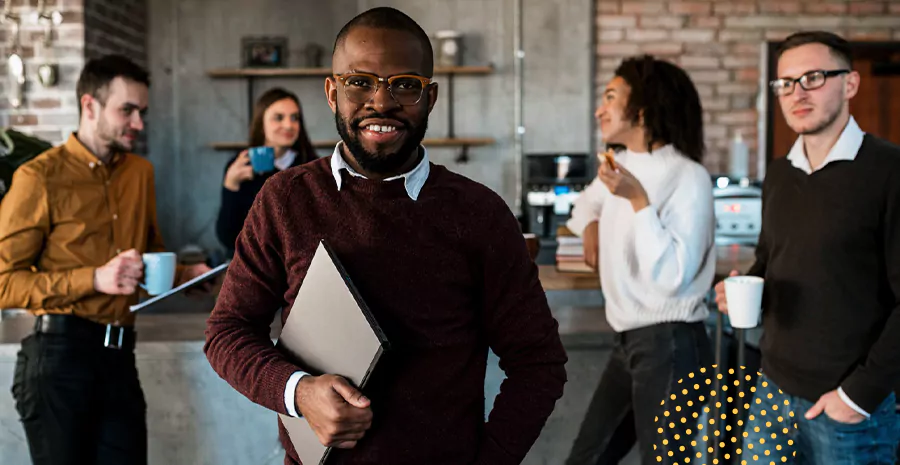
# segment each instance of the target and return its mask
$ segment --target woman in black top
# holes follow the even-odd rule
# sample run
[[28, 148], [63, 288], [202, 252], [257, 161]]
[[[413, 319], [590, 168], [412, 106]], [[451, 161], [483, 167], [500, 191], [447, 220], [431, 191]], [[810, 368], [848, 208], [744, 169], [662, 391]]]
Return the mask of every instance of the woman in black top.
[[306, 132], [299, 100], [295, 94], [280, 88], [274, 88], [261, 95], [255, 105], [250, 130], [249, 147], [265, 146], [274, 147], [276, 169], [266, 173], [254, 173], [249, 159], [248, 150], [243, 151], [228, 162], [224, 176], [220, 211], [217, 219], [216, 230], [218, 239], [229, 251], [233, 251], [234, 245], [255, 197], [267, 179], [279, 171], [314, 160], [317, 156]]

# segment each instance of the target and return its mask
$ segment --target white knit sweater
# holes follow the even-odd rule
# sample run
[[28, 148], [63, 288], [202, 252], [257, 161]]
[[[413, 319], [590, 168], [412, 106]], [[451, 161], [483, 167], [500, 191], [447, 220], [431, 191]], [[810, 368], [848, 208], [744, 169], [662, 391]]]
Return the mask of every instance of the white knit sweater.
[[636, 213], [628, 200], [612, 195], [603, 183], [596, 178], [575, 201], [572, 216], [566, 226], [580, 236], [591, 221], [599, 220], [599, 268], [601, 285], [606, 302], [606, 315], [612, 329], [621, 332], [666, 322], [692, 322], [704, 320], [709, 314], [702, 300], [711, 287], [715, 270], [714, 230], [715, 226], [711, 178], [703, 166], [681, 155], [670, 144], [650, 153], [621, 152], [616, 155], [616, 162], [626, 168], [642, 183], [651, 205]]

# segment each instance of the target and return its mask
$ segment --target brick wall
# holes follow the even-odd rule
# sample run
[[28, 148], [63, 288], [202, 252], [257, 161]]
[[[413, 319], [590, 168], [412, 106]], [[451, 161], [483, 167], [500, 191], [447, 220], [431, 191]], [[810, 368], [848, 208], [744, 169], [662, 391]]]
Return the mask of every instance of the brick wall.
[[[11, 26], [0, 23], [0, 109], [0, 124], [38, 136], [54, 144], [62, 143], [78, 126], [78, 104], [74, 87], [86, 59], [109, 53], [122, 53], [146, 67], [147, 63], [146, 34], [146, 0], [46, 0], [50, 11], [59, 10], [63, 15], [63, 23], [53, 29], [51, 47], [43, 46], [44, 27], [36, 21], [38, 0], [10, 0], [13, 13], [21, 17], [20, 45], [26, 68], [24, 104], [18, 109], [11, 109], [7, 95], [10, 86], [6, 71], [6, 62], [12, 46]], [[57, 85], [47, 88], [41, 85], [37, 77], [37, 68], [44, 63], [56, 63], [59, 67], [59, 81]], [[137, 153], [147, 153], [143, 139], [136, 149]]]
[[[37, 21], [37, 0], [11, 0], [12, 13], [21, 16], [21, 29], [19, 40], [25, 65], [25, 85], [24, 104], [18, 109], [11, 108], [8, 97], [10, 85], [7, 75], [7, 60], [13, 44], [12, 26], [0, 23], [0, 104], [0, 125], [13, 127], [21, 131], [34, 134], [55, 144], [61, 142], [77, 125], [77, 103], [75, 95], [75, 84], [84, 62], [84, 36], [82, 0], [47, 0], [51, 10], [59, 10], [63, 15], [63, 23], [53, 29], [51, 46], [47, 48], [43, 46], [44, 28]], [[56, 86], [45, 88], [37, 78], [37, 69], [43, 63], [56, 63], [59, 67], [59, 80]]]
[[663, 1], [597, 0], [597, 67], [596, 84], [600, 90], [604, 87], [623, 57], [643, 53], [650, 53], [677, 63], [689, 72], [702, 98], [708, 151], [704, 162], [712, 173], [721, 173], [727, 169], [728, 145], [735, 132], [740, 130], [751, 148], [751, 175], [756, 173], [757, 139], [757, 116], [756, 103], [761, 91], [759, 69], [764, 42], [781, 40], [791, 33], [801, 30], [820, 29], [839, 33], [849, 40], [900, 40], [900, 1], [855, 1], [810, 0], [758, 1], [728, 0], [704, 1]]
[[87, 59], [113, 53], [125, 55], [143, 67], [147, 68], [147, 0], [84, 0], [85, 38], [85, 48], [84, 52]]

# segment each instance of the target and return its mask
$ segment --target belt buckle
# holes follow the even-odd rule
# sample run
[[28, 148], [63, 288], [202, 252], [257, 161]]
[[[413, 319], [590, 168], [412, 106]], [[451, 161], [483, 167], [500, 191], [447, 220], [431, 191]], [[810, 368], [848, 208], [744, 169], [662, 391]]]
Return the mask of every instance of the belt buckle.
[[[109, 323], [106, 327], [106, 331], [104, 341], [104, 348], [120, 349], [122, 348], [124, 332], [124, 328], [119, 326], [115, 326]], [[114, 335], [114, 329], [117, 334], [118, 335]]]

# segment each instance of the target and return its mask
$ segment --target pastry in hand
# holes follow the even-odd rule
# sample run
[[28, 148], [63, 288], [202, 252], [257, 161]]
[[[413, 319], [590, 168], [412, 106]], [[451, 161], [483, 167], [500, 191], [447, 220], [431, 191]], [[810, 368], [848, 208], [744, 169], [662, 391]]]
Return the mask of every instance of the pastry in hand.
[[614, 151], [611, 149], [607, 149], [606, 151], [598, 154], [598, 158], [602, 162], [603, 159], [605, 159], [609, 166], [613, 171], [617, 171], [617, 166], [614, 159]]

